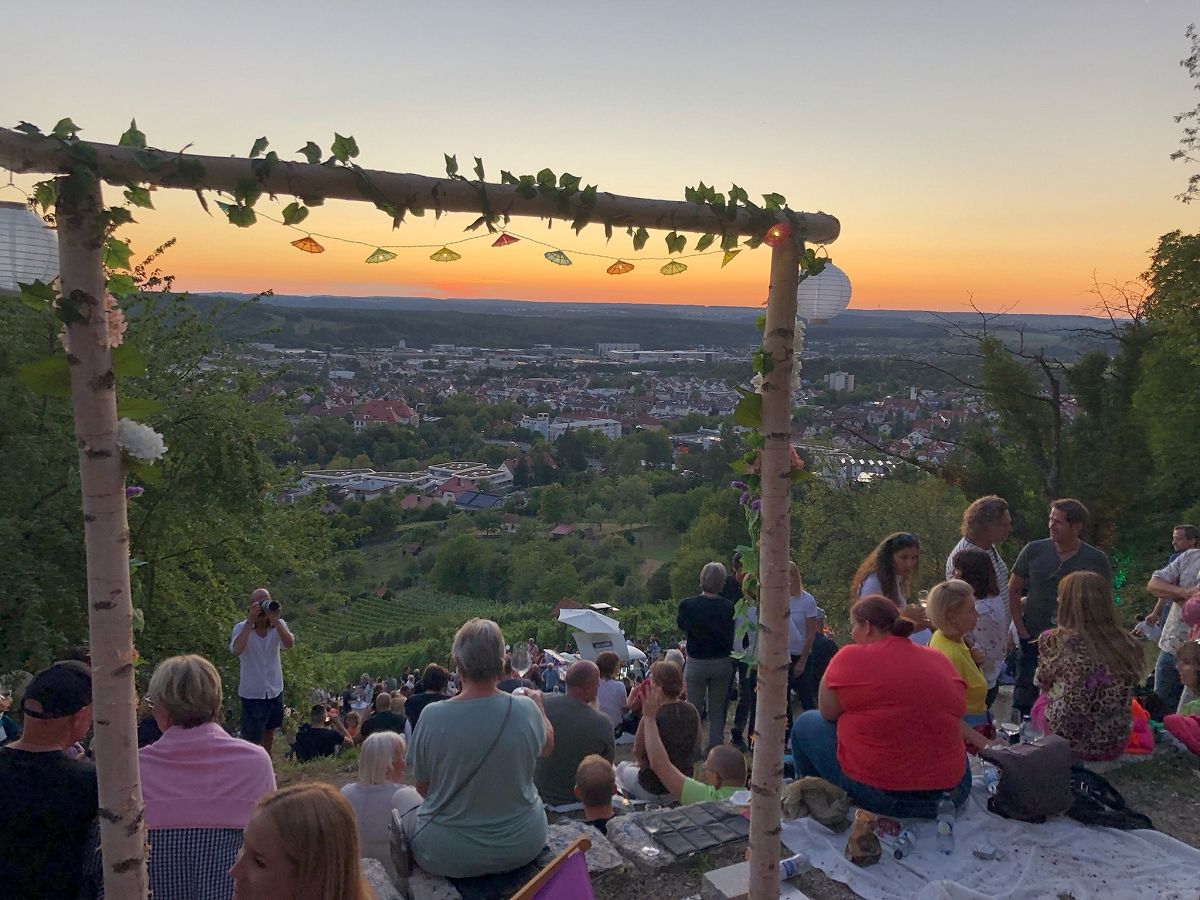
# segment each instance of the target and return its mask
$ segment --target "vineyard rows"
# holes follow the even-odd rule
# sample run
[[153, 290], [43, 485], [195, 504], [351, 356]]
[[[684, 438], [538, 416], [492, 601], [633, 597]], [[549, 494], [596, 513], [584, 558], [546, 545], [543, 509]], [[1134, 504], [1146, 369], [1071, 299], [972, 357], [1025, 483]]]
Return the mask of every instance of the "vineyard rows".
[[421, 589], [414, 589], [384, 598], [369, 595], [350, 600], [348, 608], [301, 619], [294, 623], [295, 630], [316, 645], [326, 645], [345, 638], [363, 637], [378, 633], [404, 632], [434, 623], [441, 624], [478, 614], [479, 602], [468, 598]]

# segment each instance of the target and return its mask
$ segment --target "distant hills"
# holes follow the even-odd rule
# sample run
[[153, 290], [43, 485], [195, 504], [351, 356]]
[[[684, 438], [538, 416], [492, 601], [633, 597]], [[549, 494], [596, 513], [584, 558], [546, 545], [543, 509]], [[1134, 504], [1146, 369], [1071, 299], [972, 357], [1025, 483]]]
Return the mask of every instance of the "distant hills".
[[[424, 297], [367, 297], [274, 295], [263, 299], [253, 308], [237, 318], [233, 331], [240, 337], [255, 335], [284, 346], [330, 347], [374, 347], [394, 345], [402, 339], [410, 347], [427, 347], [434, 343], [519, 348], [541, 343], [587, 347], [598, 342], [633, 341], [648, 349], [669, 349], [701, 345], [734, 347], [755, 345], [761, 338], [753, 323], [763, 308], [689, 305], [618, 304], [490, 299], [440, 299]], [[850, 309], [809, 334], [811, 340], [830, 345], [868, 341], [935, 343], [947, 338], [947, 322], [973, 329], [981, 323], [975, 313]], [[1103, 329], [1110, 323], [1097, 317], [1008, 313], [991, 320], [988, 328], [1006, 335], [1022, 331], [1042, 344], [1061, 341], [1077, 329]], [[250, 295], [212, 294], [206, 296], [245, 299]]]

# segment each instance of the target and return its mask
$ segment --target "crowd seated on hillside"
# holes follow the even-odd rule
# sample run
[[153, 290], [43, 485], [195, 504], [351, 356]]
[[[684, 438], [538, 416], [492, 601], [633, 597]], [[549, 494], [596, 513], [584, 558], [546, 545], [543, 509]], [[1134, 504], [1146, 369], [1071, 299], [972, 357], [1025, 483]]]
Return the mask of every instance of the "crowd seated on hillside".
[[[223, 685], [211, 662], [193, 654], [165, 659], [154, 670], [140, 708], [139, 749], [152, 888], [156, 896], [364, 898], [370, 895], [357, 866], [360, 857], [376, 858], [393, 877], [404, 878], [411, 863], [438, 877], [470, 879], [523, 870], [544, 850], [548, 809], [574, 812], [600, 831], [609, 829], [617, 793], [633, 801], [686, 804], [727, 798], [746, 786], [748, 755], [739, 730], [726, 731], [733, 691], [754, 698], [756, 633], [736, 623], [754, 589], [736, 560], [731, 571], [712, 561], [700, 571], [700, 593], [679, 603], [680, 647], [667, 649], [651, 636], [648, 672], [608, 652], [566, 664], [531, 638], [510, 648], [496, 622], [471, 618], [453, 636], [450, 670], [434, 663], [404, 676], [363, 678], [340, 691], [314, 690], [290, 754], [302, 765], [342, 752], [358, 752], [358, 778], [340, 791], [312, 781], [277, 790], [269, 751], [220, 727]], [[1012, 528], [1007, 503], [984, 496], [963, 512], [962, 539], [945, 559], [946, 580], [909, 603], [922, 549], [916, 534], [888, 534], [867, 556], [849, 585], [849, 644], [837, 649], [822, 611], [793, 564], [790, 571], [788, 704], [801, 710], [787, 734], [795, 775], [822, 777], [864, 810], [901, 818], [931, 818], [944, 797], [961, 806], [971, 788], [970, 754], [998, 743], [994, 705], [1006, 673], [1015, 668], [1015, 718], [1065, 739], [1076, 760], [1112, 759], [1124, 751], [1132, 729], [1132, 700], [1145, 674], [1142, 648], [1116, 616], [1108, 559], [1082, 540], [1088, 512], [1074, 499], [1053, 502], [1047, 539], [1027, 544], [1009, 571], [997, 548]], [[84, 662], [64, 661], [43, 670], [26, 687], [16, 709], [1, 708], [0, 781], [7, 813], [0, 821], [0, 893], [51, 898], [101, 897], [96, 770], [82, 747], [91, 726], [91, 671]], [[1159, 645], [1179, 683], [1163, 725], [1183, 746], [1200, 755], [1200, 642], [1200, 547], [1185, 547], [1151, 578], [1147, 589], [1171, 605]], [[622, 732], [633, 734], [632, 760], [616, 761]]]

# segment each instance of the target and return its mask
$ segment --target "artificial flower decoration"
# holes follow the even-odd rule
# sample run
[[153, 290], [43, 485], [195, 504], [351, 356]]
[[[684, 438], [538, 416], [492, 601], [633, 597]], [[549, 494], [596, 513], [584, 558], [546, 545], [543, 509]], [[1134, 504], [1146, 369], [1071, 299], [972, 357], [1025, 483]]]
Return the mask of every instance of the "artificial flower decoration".
[[462, 255], [444, 246], [430, 256], [431, 260], [439, 262], [452, 262], [460, 259]]
[[515, 243], [519, 241], [519, 238], [513, 236], [503, 231], [498, 238], [493, 242], [491, 246], [496, 247], [504, 247]]
[[389, 261], [396, 258], [396, 254], [382, 248], [377, 248], [374, 252], [369, 255], [365, 262], [369, 264], [381, 263]]
[[318, 242], [310, 236], [305, 237], [291, 242], [291, 245], [304, 252], [315, 254], [324, 252], [325, 248]]
[[611, 275], [619, 275], [628, 273], [634, 269], [634, 265], [622, 260], [618, 260], [607, 268], [607, 273]]
[[791, 237], [792, 231], [790, 224], [782, 222], [777, 222], [769, 228], [763, 237], [763, 243], [773, 248], [778, 247], [785, 243]]
[[666, 264], [660, 268], [660, 273], [669, 276], [679, 274], [687, 270], [688, 266], [678, 261], [673, 261]]
[[561, 250], [554, 250], [544, 254], [545, 258], [552, 263], [562, 266], [569, 266], [573, 264], [568, 256]]
[[721, 264], [721, 268], [723, 268], [739, 254], [742, 252], [741, 249], [731, 249], [724, 252], [723, 258]]
[[142, 463], [150, 464], [162, 458], [167, 450], [162, 437], [152, 428], [128, 418], [121, 418], [118, 422], [117, 444], [128, 457]]
[[119, 306], [115, 297], [109, 293], [104, 295], [104, 309], [106, 313], [106, 320], [107, 330], [106, 339], [108, 347], [114, 349], [121, 345], [128, 326], [123, 311]]

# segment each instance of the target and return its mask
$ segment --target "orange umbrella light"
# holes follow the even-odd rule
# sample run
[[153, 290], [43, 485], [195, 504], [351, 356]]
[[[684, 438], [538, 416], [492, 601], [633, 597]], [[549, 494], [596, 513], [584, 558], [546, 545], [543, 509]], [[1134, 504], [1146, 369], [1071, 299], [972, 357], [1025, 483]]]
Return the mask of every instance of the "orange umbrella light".
[[444, 246], [430, 256], [431, 260], [439, 262], [452, 262], [460, 259], [462, 255]]
[[544, 254], [545, 258], [552, 263], [562, 266], [569, 266], [573, 264], [568, 256], [561, 250], [554, 250]]
[[396, 254], [381, 248], [377, 248], [374, 252], [369, 255], [365, 262], [369, 264], [381, 263], [389, 261], [396, 258]]
[[660, 273], [667, 276], [679, 274], [687, 270], [688, 266], [678, 261], [673, 261], [666, 264], [660, 268]]
[[785, 243], [791, 236], [792, 232], [791, 226], [788, 223], [777, 222], [769, 228], [763, 237], [763, 243], [773, 248], [778, 247]]
[[515, 243], [519, 241], [519, 238], [513, 236], [503, 231], [498, 238], [493, 242], [491, 246], [496, 247], [504, 247]]
[[300, 239], [291, 242], [291, 245], [302, 251], [309, 253], [316, 254], [324, 252], [325, 248], [309, 235]]
[[721, 268], [723, 268], [734, 259], [737, 255], [741, 253], [742, 249], [731, 249], [724, 252], [723, 258], [721, 264]]
[[620, 275], [633, 271], [635, 265], [619, 259], [607, 268], [607, 273], [611, 275]]

